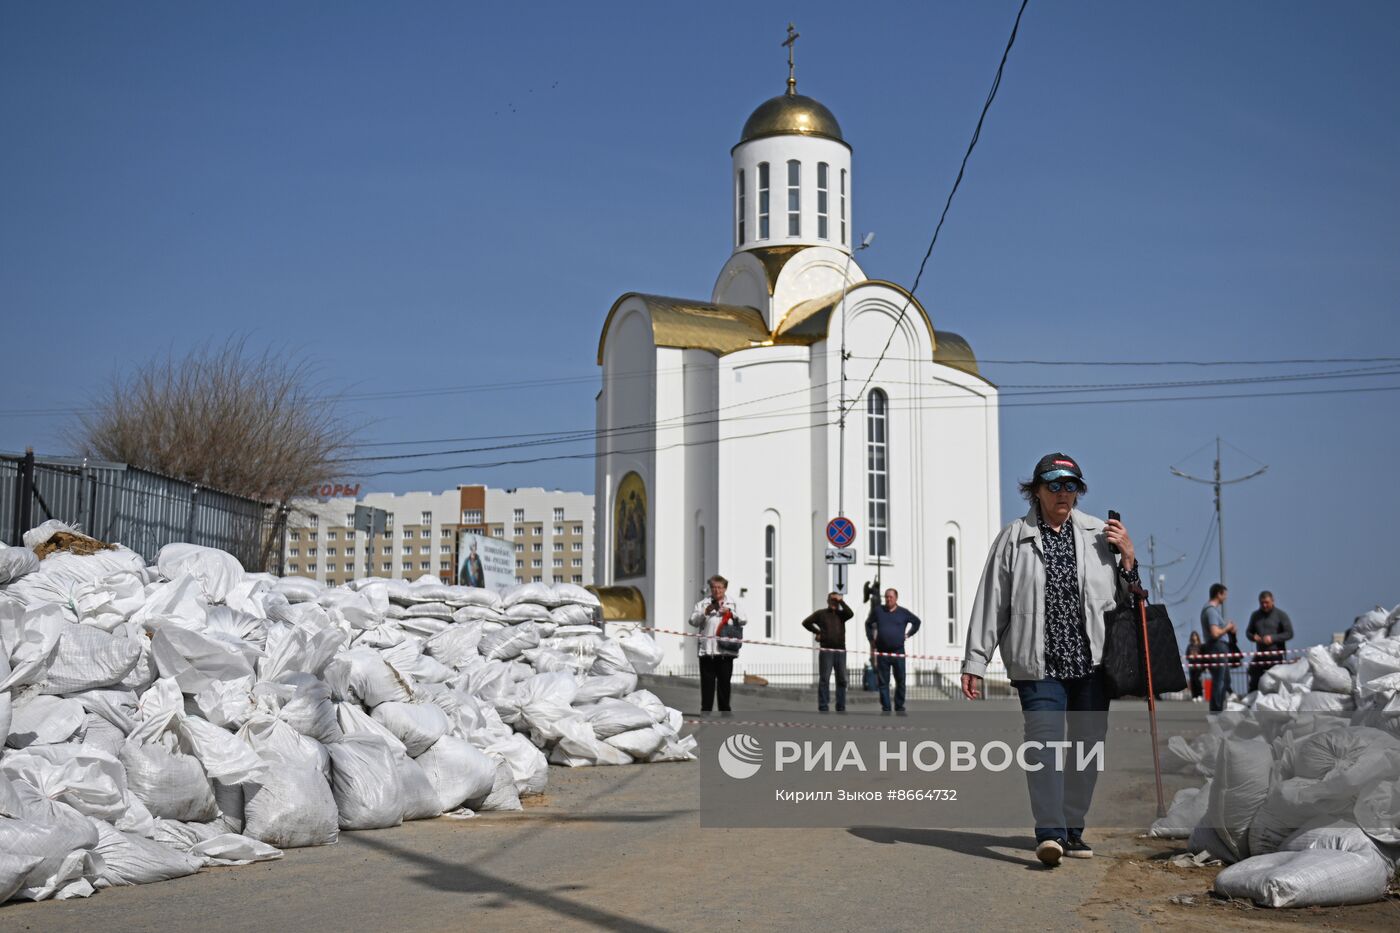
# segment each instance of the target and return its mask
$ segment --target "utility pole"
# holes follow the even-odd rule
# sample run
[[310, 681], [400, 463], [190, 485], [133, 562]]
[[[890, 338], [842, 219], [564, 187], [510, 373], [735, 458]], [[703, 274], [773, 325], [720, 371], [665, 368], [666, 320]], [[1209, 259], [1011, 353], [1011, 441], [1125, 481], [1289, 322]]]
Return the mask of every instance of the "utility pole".
[[1223, 527], [1222, 486], [1243, 482], [1261, 475], [1268, 469], [1267, 464], [1247, 475], [1224, 481], [1221, 476], [1221, 439], [1217, 435], [1213, 480], [1192, 476], [1174, 467], [1169, 468], [1172, 474], [1185, 479], [1213, 486], [1217, 528], [1217, 543], [1219, 555], [1219, 581], [1223, 586], [1226, 582], [1225, 567], [1225, 541]]
[[1165, 576], [1157, 573], [1159, 567], [1163, 568], [1171, 566], [1184, 560], [1187, 555], [1182, 555], [1177, 558], [1162, 564], [1157, 563], [1155, 552], [1155, 535], [1150, 534], [1148, 539], [1149, 551], [1149, 561], [1147, 565], [1149, 571], [1148, 584], [1151, 589], [1155, 591], [1160, 601], [1165, 599]]

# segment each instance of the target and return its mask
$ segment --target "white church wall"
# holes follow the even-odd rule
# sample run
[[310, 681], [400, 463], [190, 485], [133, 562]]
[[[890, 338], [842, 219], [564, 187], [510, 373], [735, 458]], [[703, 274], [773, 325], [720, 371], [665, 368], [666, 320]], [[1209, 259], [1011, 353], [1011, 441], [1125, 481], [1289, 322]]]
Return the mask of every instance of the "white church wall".
[[[856, 261], [846, 252], [830, 247], [813, 247], [799, 252], [784, 265], [774, 286], [772, 302], [773, 314], [778, 322], [799, 303], [814, 297], [826, 296], [865, 281], [867, 277]], [[832, 335], [839, 341], [839, 330]]]
[[[731, 580], [731, 592], [743, 599], [754, 637], [764, 638], [765, 528], [771, 521], [778, 529], [776, 579], [777, 610], [773, 620], [772, 639], [792, 645], [811, 642], [799, 623], [814, 607], [808, 604], [816, 555], [808, 526], [812, 500], [810, 450], [803, 435], [810, 425], [810, 381], [809, 350], [805, 347], [777, 346], [740, 351], [720, 359], [718, 385], [722, 417], [718, 455], [718, 541], [716, 570]], [[807, 655], [795, 660], [792, 650], [755, 645], [744, 648], [742, 662], [752, 665], [807, 663]]]
[[598, 580], [638, 587], [651, 607], [654, 590], [652, 574], [655, 566], [656, 523], [648, 515], [646, 574], [623, 578], [615, 564], [614, 544], [615, 499], [619, 484], [630, 471], [638, 473], [646, 489], [649, 509], [655, 509], [655, 483], [654, 437], [652, 431], [618, 432], [621, 427], [652, 424], [658, 402], [651, 385], [655, 383], [658, 352], [653, 341], [650, 318], [643, 302], [634, 297], [617, 310], [604, 346], [604, 386], [600, 401], [606, 420], [601, 422], [597, 445], [601, 467], [597, 498], [595, 551]]

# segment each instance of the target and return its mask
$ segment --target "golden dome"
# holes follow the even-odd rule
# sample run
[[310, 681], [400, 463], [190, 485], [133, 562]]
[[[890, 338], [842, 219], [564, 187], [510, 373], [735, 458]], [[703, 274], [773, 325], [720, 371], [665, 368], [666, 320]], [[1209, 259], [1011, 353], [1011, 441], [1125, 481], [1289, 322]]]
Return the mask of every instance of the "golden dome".
[[828, 138], [845, 144], [839, 124], [829, 109], [813, 98], [789, 92], [767, 100], [754, 110], [746, 122], [741, 133], [740, 144], [760, 138], [778, 135], [804, 135]]

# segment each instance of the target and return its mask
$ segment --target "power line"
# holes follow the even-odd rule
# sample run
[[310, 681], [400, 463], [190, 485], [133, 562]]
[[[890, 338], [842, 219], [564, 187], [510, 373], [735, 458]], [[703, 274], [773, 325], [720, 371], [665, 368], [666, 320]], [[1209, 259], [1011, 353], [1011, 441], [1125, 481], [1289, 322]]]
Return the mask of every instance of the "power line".
[[[1377, 363], [1400, 363], [1400, 357], [1351, 357], [1221, 360], [1059, 360], [1016, 358], [1010, 359], [978, 358], [979, 364], [1051, 366], [1104, 366], [1108, 367], [1179, 366], [1207, 367], [1230, 366], [1264, 366], [1308, 364]], [[926, 357], [884, 357], [890, 361], [901, 362], [924, 362]], [[877, 359], [877, 357], [854, 355], [852, 359]]]
[[889, 349], [905, 318], [909, 307], [918, 288], [930, 257], [965, 173], [968, 161], [979, 139], [985, 119], [999, 88], [1009, 54], [1017, 36], [1021, 20], [1029, 0], [1022, 0], [1005, 48], [971, 138], [931, 239], [909, 291], [909, 296], [904, 303], [881, 353], [860, 391], [856, 393], [846, 410], [848, 411], [865, 392]]

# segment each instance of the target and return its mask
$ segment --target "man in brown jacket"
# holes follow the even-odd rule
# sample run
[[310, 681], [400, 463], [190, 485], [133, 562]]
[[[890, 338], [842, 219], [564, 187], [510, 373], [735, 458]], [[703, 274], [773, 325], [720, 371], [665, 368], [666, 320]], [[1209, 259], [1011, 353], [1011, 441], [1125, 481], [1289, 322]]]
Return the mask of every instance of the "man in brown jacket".
[[847, 674], [845, 626], [854, 613], [846, 604], [840, 593], [833, 592], [828, 595], [827, 607], [814, 612], [802, 622], [802, 626], [816, 636], [820, 648], [819, 661], [818, 707], [820, 712], [829, 712], [830, 679], [834, 668], [836, 679], [836, 712], [845, 712], [848, 679]]

